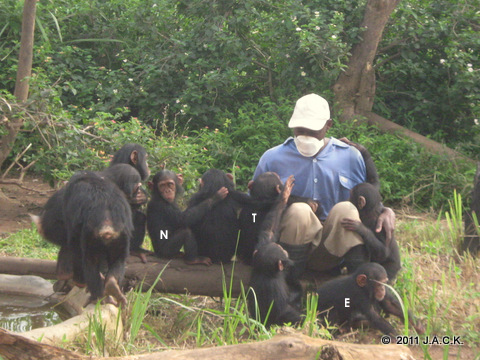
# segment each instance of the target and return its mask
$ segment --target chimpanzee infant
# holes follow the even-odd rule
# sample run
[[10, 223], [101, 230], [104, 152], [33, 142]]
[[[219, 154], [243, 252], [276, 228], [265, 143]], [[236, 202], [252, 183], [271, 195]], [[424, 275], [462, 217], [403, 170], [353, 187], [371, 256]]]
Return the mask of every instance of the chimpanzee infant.
[[355, 271], [356, 267], [362, 263], [367, 262], [376, 262], [382, 265], [387, 272], [389, 280], [393, 281], [401, 267], [400, 255], [398, 245], [394, 237], [387, 243], [385, 231], [376, 232], [376, 224], [379, 216], [383, 209], [381, 195], [376, 187], [368, 183], [362, 183], [355, 186], [351, 191], [350, 200], [359, 211], [360, 221], [348, 218], [345, 218], [340, 222], [345, 229], [357, 232], [361, 236], [364, 241], [364, 245], [359, 245], [351, 249], [345, 256], [345, 264], [350, 273]]
[[226, 187], [221, 187], [211, 196], [182, 212], [177, 203], [178, 196], [183, 193], [182, 183], [184, 178], [172, 171], [166, 170], [162, 170], [155, 175], [152, 181], [149, 185], [152, 192], [152, 198], [148, 204], [147, 209], [147, 227], [156, 256], [171, 258], [177, 255], [183, 246], [185, 254], [184, 261], [189, 264], [197, 264], [212, 265], [210, 257], [198, 256], [198, 248], [196, 240], [190, 228], [194, 224], [200, 221], [212, 208], [217, 203], [224, 199], [227, 195], [228, 191]]
[[275, 204], [269, 212], [262, 223], [258, 237], [258, 243], [253, 255], [253, 269], [249, 285], [251, 289], [248, 294], [248, 305], [251, 316], [258, 319], [267, 326], [274, 324], [298, 323], [301, 319], [298, 301], [298, 291], [301, 291], [301, 286], [297, 279], [289, 275], [293, 263], [289, 258], [287, 253], [277, 242], [278, 230], [282, 214], [287, 204], [294, 180], [292, 175], [287, 180]]
[[220, 200], [215, 202], [208, 211], [203, 212], [201, 216], [195, 218], [190, 227], [197, 241], [199, 255], [210, 258], [213, 263], [229, 263], [235, 253], [238, 235], [238, 224], [237, 213], [239, 209], [239, 204], [229, 194], [234, 190], [233, 177], [229, 174], [217, 169], [210, 169], [203, 174], [200, 180], [200, 188], [191, 198], [187, 207], [187, 211], [191, 210], [207, 199], [214, 197], [221, 190], [225, 196]]

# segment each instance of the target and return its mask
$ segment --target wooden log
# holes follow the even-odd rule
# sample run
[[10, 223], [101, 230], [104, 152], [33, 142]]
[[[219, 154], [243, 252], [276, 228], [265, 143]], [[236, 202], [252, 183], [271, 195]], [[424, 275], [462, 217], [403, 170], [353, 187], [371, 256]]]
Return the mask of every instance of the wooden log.
[[[130, 257], [127, 262], [124, 283], [121, 285], [125, 288], [131, 288], [141, 285], [144, 291], [149, 289], [161, 272], [161, 277], [155, 287], [156, 291], [164, 293], [173, 293], [182, 294], [187, 292], [194, 295], [198, 295], [219, 297], [223, 296], [223, 288], [224, 284], [229, 292], [231, 287], [231, 295], [236, 298], [241, 293], [242, 283], [245, 289], [248, 285], [251, 273], [251, 267], [240, 262], [236, 262], [224, 265], [215, 264], [211, 266], [197, 265], [188, 265], [181, 259], [163, 259], [148, 255], [148, 262], [144, 265], [137, 257]], [[56, 261], [7, 257], [0, 257], [0, 273], [16, 275], [36, 275], [48, 279], [56, 279]], [[313, 272], [309, 272], [302, 277], [305, 287], [315, 289], [330, 276], [325, 274]]]
[[[248, 284], [252, 267], [238, 262], [223, 265], [215, 264], [211, 266], [197, 265], [188, 265], [181, 259], [163, 259], [148, 255], [148, 262], [144, 265], [137, 257], [130, 257], [127, 262], [123, 287], [131, 288], [143, 284], [142, 290], [147, 290], [155, 281], [161, 272], [161, 277], [155, 287], [155, 291], [166, 293], [189, 293], [197, 295], [214, 296], [222, 296], [224, 280], [228, 290], [232, 282], [232, 295], [237, 297], [241, 290], [241, 283]], [[56, 261], [9, 257], [0, 257], [0, 273], [15, 275], [36, 275], [46, 279], [56, 279]]]
[[343, 359], [348, 360], [369, 360], [373, 359], [396, 360], [414, 360], [411, 352], [407, 347], [399, 345], [372, 345], [352, 344], [311, 338], [304, 335], [279, 335], [269, 340], [244, 344], [188, 350], [174, 350], [152, 353], [153, 354], [103, 358], [97, 358], [82, 356], [66, 350], [39, 343], [8, 332], [0, 328], [0, 354], [5, 360], [16, 359], [42, 360], [47, 359], [75, 359], [82, 360], [86, 359], [99, 360], [103, 359], [146, 360], [183, 360], [192, 359], [199, 360], [206, 359], [210, 360], [237, 359], [243, 360], [254, 359], [301, 359], [308, 360], [312, 359], [333, 360]]
[[39, 276], [45, 279], [56, 279], [56, 261], [25, 258], [8, 257], [2, 256], [0, 258], [0, 273], [14, 275], [34, 275]]
[[129, 288], [143, 285], [142, 289], [145, 291], [149, 289], [161, 272], [161, 276], [155, 287], [155, 291], [166, 293], [187, 293], [198, 295], [222, 297], [224, 284], [228, 290], [231, 284], [232, 296], [238, 296], [241, 292], [241, 284], [247, 287], [249, 280], [251, 271], [251, 267], [239, 262], [233, 262], [229, 264], [222, 265], [216, 264], [210, 266], [200, 265], [188, 265], [181, 259], [161, 259], [150, 255], [146, 264], [141, 263], [139, 259], [135, 257], [130, 257], [127, 262], [124, 284], [123, 285]]

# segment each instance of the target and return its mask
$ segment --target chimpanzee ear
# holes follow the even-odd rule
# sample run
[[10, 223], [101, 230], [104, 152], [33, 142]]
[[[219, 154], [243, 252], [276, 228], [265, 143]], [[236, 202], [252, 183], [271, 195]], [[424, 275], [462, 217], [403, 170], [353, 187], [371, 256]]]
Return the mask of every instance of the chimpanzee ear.
[[234, 181], [234, 176], [230, 173], [226, 173], [227, 178], [228, 178], [232, 181]]
[[149, 187], [150, 191], [153, 191], [154, 189], [154, 185], [152, 181], [148, 181], [148, 189]]
[[183, 179], [183, 174], [177, 174], [177, 179], [179, 183], [179, 184], [183, 186], [184, 178]]
[[282, 190], [280, 185], [276, 185], [276, 190], [278, 194], [280, 194]]
[[363, 287], [367, 285], [367, 276], [365, 274], [361, 274], [356, 277], [356, 282], [358, 286]]
[[138, 152], [137, 150], [133, 150], [130, 155], [130, 161], [131, 161], [133, 165], [137, 165], [138, 161]]
[[253, 190], [252, 189], [254, 182], [255, 181], [251, 180], [248, 182], [248, 186], [247, 186], [249, 190]]
[[201, 178], [197, 181], [199, 181], [200, 187], [201, 189], [204, 185], [204, 183], [202, 179]]
[[358, 201], [358, 209], [360, 210], [364, 208], [366, 204], [366, 200], [364, 196], [359, 196]]
[[284, 266], [282, 260], [278, 260], [278, 269], [279, 271], [283, 271], [284, 270]]

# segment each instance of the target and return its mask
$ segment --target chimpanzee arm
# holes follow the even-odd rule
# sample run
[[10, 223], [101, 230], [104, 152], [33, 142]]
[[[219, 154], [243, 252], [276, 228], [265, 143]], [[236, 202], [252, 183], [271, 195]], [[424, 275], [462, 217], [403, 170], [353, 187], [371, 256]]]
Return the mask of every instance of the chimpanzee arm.
[[185, 225], [187, 227], [193, 226], [203, 219], [204, 217], [214, 205], [225, 198], [221, 196], [217, 193], [216, 194], [204, 200], [198, 204], [188, 207], [182, 214], [182, 221]]
[[302, 314], [296, 309], [292, 306], [291, 305], [287, 305], [285, 309], [283, 311], [279, 316], [277, 321], [279, 325], [280, 324], [290, 323], [294, 325], [298, 323], [302, 320]]
[[344, 228], [348, 230], [357, 232], [362, 238], [371, 257], [371, 261], [380, 262], [384, 262], [387, 258], [389, 254], [389, 250], [385, 243], [384, 243], [378, 239], [375, 233], [366, 226], [360, 221], [347, 218], [345, 218], [340, 222]]
[[356, 143], [351, 141], [346, 138], [339, 139], [349, 145], [354, 147], [359, 150], [364, 160], [366, 168], [366, 182], [367, 182], [373, 185], [378, 189], [380, 188], [380, 184], [378, 172], [369, 152], [363, 145]]
[[261, 227], [258, 242], [258, 247], [268, 242], [275, 241], [275, 235], [277, 232], [283, 212], [287, 205], [288, 200], [290, 196], [293, 185], [294, 180], [293, 175], [286, 180], [285, 185], [280, 194], [276, 203], [273, 208], [269, 211], [264, 220]]
[[[398, 317], [403, 323], [405, 320], [401, 305], [395, 296], [391, 292], [391, 290], [387, 288], [386, 290], [386, 294], [383, 300], [379, 302], [381, 309], [387, 314], [391, 314]], [[408, 309], [408, 317], [410, 324], [414, 327], [418, 334], [424, 334], [425, 330], [422, 324], [416, 320], [412, 312]]]
[[368, 309], [365, 314], [367, 318], [373, 326], [384, 333], [384, 334], [392, 336], [396, 336], [397, 332], [393, 326], [386, 320], [382, 317], [379, 314], [375, 309], [373, 305], [374, 304], [370, 304]]

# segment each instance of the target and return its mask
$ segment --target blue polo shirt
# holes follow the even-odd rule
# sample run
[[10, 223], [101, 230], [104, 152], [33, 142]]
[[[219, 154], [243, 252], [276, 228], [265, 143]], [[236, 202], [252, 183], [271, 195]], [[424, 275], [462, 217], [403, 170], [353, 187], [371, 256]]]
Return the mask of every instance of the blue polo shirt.
[[350, 195], [350, 189], [356, 185], [366, 181], [366, 167], [361, 153], [355, 148], [339, 140], [332, 137], [325, 148], [318, 155], [311, 157], [305, 157], [299, 153], [291, 136], [282, 144], [268, 150], [261, 157], [254, 174], [254, 180], [261, 174], [268, 171], [277, 172], [283, 183], [292, 173], [295, 178], [295, 184], [292, 191], [293, 195], [311, 198], [320, 202], [324, 213], [319, 217], [324, 221], [330, 210], [336, 203], [348, 200]]

